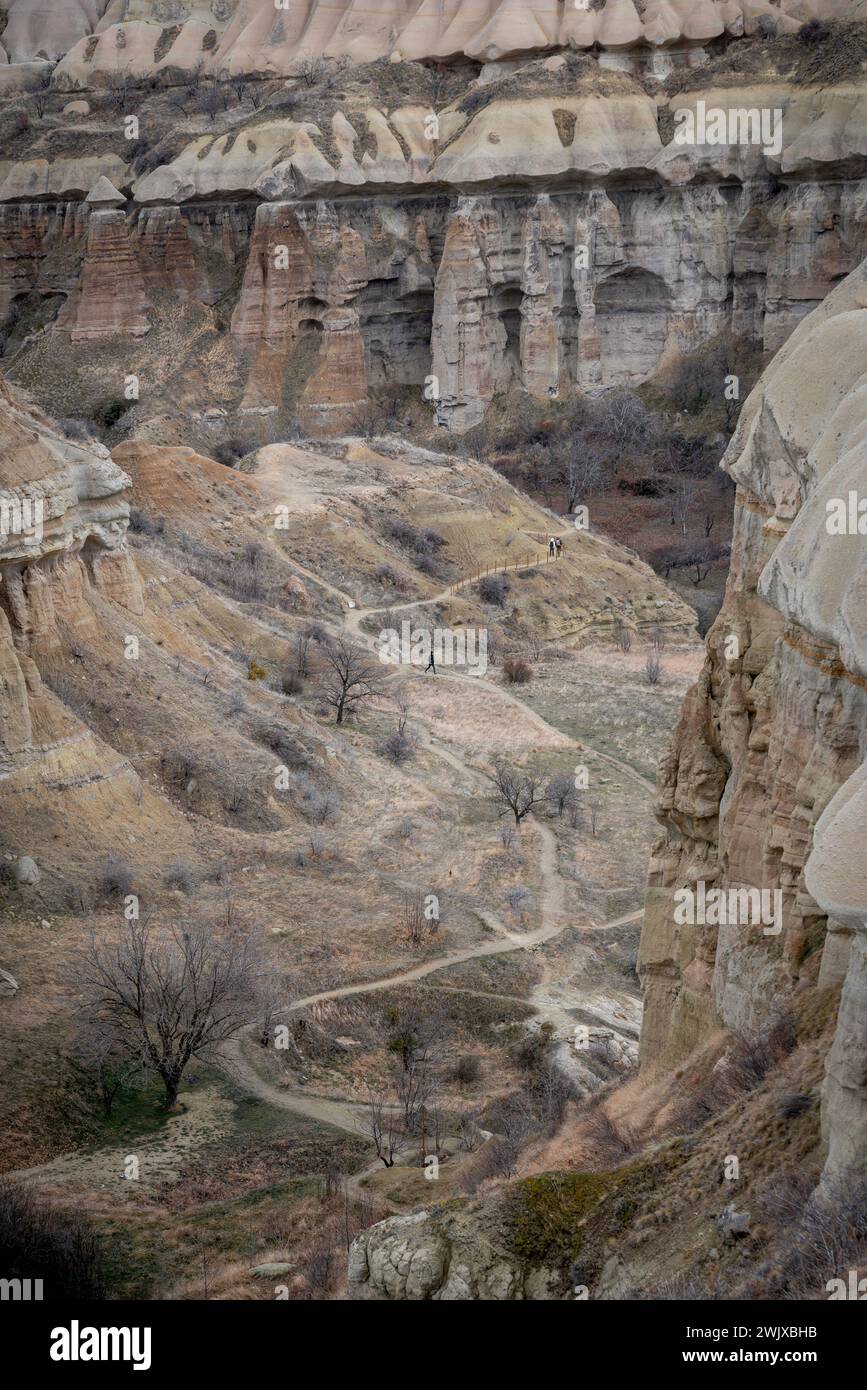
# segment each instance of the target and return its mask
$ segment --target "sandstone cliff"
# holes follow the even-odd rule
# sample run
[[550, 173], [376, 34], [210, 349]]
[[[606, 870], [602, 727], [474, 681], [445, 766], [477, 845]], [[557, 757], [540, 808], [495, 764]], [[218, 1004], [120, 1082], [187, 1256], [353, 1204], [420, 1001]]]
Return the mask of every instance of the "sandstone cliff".
[[[837, 498], [848, 506], [864, 493], [867, 380], [867, 267], [860, 267], [797, 329], [749, 399], [723, 464], [738, 486], [731, 572], [723, 608], [708, 638], [705, 671], [686, 704], [673, 748], [661, 770], [658, 814], [664, 830], [651, 864], [640, 964], [647, 994], [641, 1053], [646, 1074], [672, 1068], [721, 1026], [742, 1034], [766, 1026], [797, 992], [816, 987], [842, 991], [838, 1031], [828, 1060], [823, 1106], [830, 1176], [862, 1172], [865, 1159], [865, 1035], [864, 988], [865, 912], [863, 786], [867, 731], [867, 626], [865, 622], [865, 524], [836, 534], [829, 519]], [[701, 882], [723, 889], [753, 887], [782, 891], [782, 931], [777, 935], [743, 924], [677, 925], [673, 894]]]
[[[365, 12], [310, 9], [302, 27], [275, 44], [270, 4], [135, 6], [10, 7], [5, 35], [13, 70], [34, 59], [37, 28], [47, 60], [65, 54], [51, 76], [57, 113], [13, 140], [0, 163], [0, 322], [9, 372], [60, 414], [75, 409], [62, 390], [87, 397], [88, 366], [107, 387], [119, 349], [160, 412], [182, 381], [188, 409], [298, 413], [307, 429], [343, 428], [377, 390], [412, 386], [445, 428], [462, 430], [479, 422], [495, 394], [517, 387], [544, 399], [569, 389], [637, 383], [725, 329], [775, 352], [799, 323], [867, 253], [865, 99], [857, 40], [845, 68], [810, 81], [809, 49], [790, 37], [817, 7], [803, 0], [775, 7], [760, 1], [633, 7], [632, 0], [567, 14], [569, 34], [546, 38], [554, 14], [460, 6], [435, 21], [422, 10], [406, 22], [418, 42], [400, 46], [401, 14], [388, 12], [392, 63], [354, 53], [357, 67], [340, 66], [329, 46], [377, 34]], [[779, 112], [781, 141], [685, 145], [675, 139], [675, 113], [697, 111], [700, 101], [713, 110]], [[198, 65], [212, 66], [224, 106], [206, 117], [171, 92]], [[294, 51], [326, 58], [323, 76], [274, 78], [294, 69]], [[84, 202], [103, 177], [118, 191], [115, 208]], [[783, 35], [769, 44], [752, 37], [771, 13]], [[253, 66], [256, 100], [228, 80]], [[91, 345], [97, 356], [71, 364], [68, 339]], [[122, 107], [138, 114], [139, 139], [125, 139]], [[207, 25], [214, 38], [198, 55], [192, 37]], [[72, 84], [93, 101], [60, 104]], [[858, 16], [858, 7], [840, 3], [833, 15]], [[418, 60], [450, 57], [442, 69]], [[203, 355], [202, 334], [218, 336]], [[220, 354], [220, 372], [202, 370]], [[137, 76], [155, 87], [130, 89]]]
[[59, 0], [52, 3], [10, 0], [2, 52], [13, 65], [37, 59], [63, 59], [63, 72], [79, 83], [95, 72], [109, 73], [123, 67], [150, 73], [166, 67], [249, 73], [291, 74], [305, 58], [323, 55], [364, 63], [387, 57], [448, 59], [463, 55], [485, 62], [562, 45], [584, 50], [597, 45], [614, 53], [639, 45], [658, 50], [684, 43], [706, 43], [723, 37], [754, 33], [763, 20], [772, 21], [781, 33], [795, 32], [803, 21], [816, 17], [841, 17], [860, 13], [859, 0], [645, 0], [605, 0], [600, 4], [565, 9], [537, 0], [518, 8], [504, 0], [452, 0], [444, 6], [425, 0], [417, 7], [393, 0], [389, 4], [353, 3], [325, 4], [318, 1], [284, 10], [269, 0]]

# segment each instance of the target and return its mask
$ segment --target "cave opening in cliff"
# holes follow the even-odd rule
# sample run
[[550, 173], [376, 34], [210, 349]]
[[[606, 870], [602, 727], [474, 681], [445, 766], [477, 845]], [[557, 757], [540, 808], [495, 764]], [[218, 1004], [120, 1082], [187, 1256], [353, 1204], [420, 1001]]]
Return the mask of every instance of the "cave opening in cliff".
[[523, 294], [519, 287], [511, 286], [497, 292], [494, 298], [494, 308], [505, 334], [502, 359], [506, 375], [518, 380], [520, 374], [521, 352], [520, 347], [522, 318], [521, 313]]
[[639, 267], [629, 267], [604, 280], [595, 292], [596, 322], [600, 340], [604, 378], [610, 385], [629, 385], [645, 380], [652, 375], [660, 360], [666, 341], [670, 308], [670, 296], [664, 281], [658, 276]]

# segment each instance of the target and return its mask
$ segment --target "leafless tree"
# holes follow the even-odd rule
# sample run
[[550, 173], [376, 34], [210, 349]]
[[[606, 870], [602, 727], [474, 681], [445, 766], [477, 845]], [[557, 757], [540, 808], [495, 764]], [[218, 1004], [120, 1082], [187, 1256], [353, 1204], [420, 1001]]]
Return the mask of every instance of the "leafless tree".
[[546, 794], [547, 798], [557, 809], [558, 817], [562, 818], [565, 812], [580, 799], [574, 777], [565, 773], [557, 773], [547, 783]]
[[509, 853], [514, 846], [516, 838], [516, 828], [508, 823], [504, 823], [499, 828], [499, 839], [504, 849]]
[[495, 799], [503, 804], [499, 815], [513, 813], [517, 828], [529, 812], [548, 798], [543, 785], [544, 780], [541, 774], [533, 771], [523, 771], [510, 766], [501, 759], [495, 763], [494, 773]]
[[401, 1067], [396, 1073], [396, 1089], [406, 1131], [413, 1134], [417, 1127], [421, 1110], [431, 1099], [437, 1087], [430, 1052], [426, 1044], [411, 1053], [407, 1065]]
[[299, 77], [306, 87], [315, 86], [322, 78], [325, 71], [325, 62], [321, 56], [311, 56], [303, 58], [298, 65], [297, 72]]
[[109, 1027], [124, 1050], [154, 1071], [164, 1083], [166, 1109], [175, 1105], [181, 1080], [189, 1062], [236, 1033], [249, 1019], [254, 1006], [258, 956], [253, 935], [227, 932], [200, 924], [174, 928], [159, 936], [146, 921], [128, 923], [120, 938], [110, 943], [93, 938], [78, 966], [85, 1008]]
[[647, 657], [645, 665], [645, 677], [650, 685], [656, 685], [660, 683], [663, 675], [663, 668], [658, 656], [656, 654], [652, 654]]
[[425, 899], [422, 893], [408, 893], [404, 895], [401, 911], [401, 934], [411, 945], [417, 945], [423, 940], [429, 925], [425, 915]]
[[691, 572], [690, 576], [696, 588], [705, 579], [714, 562], [724, 554], [724, 550], [708, 541], [701, 541], [684, 553], [681, 562], [684, 567], [688, 567]]
[[256, 991], [259, 1015], [259, 1042], [264, 1049], [273, 1046], [275, 1038], [275, 1027], [276, 1021], [286, 1002], [287, 992], [284, 979], [275, 970], [265, 969], [259, 972], [256, 984]]
[[318, 629], [316, 625], [308, 624], [296, 634], [293, 643], [294, 668], [297, 674], [302, 680], [307, 678], [310, 674], [309, 657], [309, 649], [311, 641], [318, 640]]
[[394, 1165], [396, 1152], [404, 1133], [398, 1108], [381, 1091], [369, 1095], [364, 1130], [372, 1138], [377, 1156], [387, 1169]]
[[670, 501], [671, 524], [678, 527], [684, 539], [687, 535], [689, 518], [694, 501], [695, 483], [688, 475], [681, 473], [674, 480]]
[[341, 637], [332, 640], [323, 647], [323, 654], [326, 666], [322, 682], [323, 699], [335, 710], [336, 724], [342, 724], [345, 717], [365, 701], [381, 692], [380, 672], [368, 659], [364, 651]]
[[226, 96], [221, 84], [217, 79], [213, 79], [201, 90], [199, 99], [203, 110], [213, 122], [220, 112], [226, 110]]
[[72, 1049], [72, 1064], [95, 1086], [104, 1116], [110, 1117], [114, 1103], [120, 1091], [127, 1086], [141, 1069], [140, 1061], [124, 1045], [123, 1039], [118, 1035], [110, 1020], [99, 1015], [88, 1014], [83, 1016], [76, 1032]]
[[482, 1140], [482, 1135], [479, 1127], [477, 1114], [471, 1110], [462, 1114], [458, 1123], [458, 1135], [462, 1150], [468, 1153], [475, 1152]]
[[562, 447], [553, 452], [550, 467], [550, 474], [553, 481], [563, 488], [567, 513], [571, 514], [576, 506], [600, 487], [604, 479], [603, 461], [594, 438], [590, 436], [579, 440], [567, 440]]

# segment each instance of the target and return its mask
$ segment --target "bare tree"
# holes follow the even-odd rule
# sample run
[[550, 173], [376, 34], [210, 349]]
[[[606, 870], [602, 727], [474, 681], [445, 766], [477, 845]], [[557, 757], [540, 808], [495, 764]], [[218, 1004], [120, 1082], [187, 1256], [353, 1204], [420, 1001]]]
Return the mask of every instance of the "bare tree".
[[658, 656], [654, 653], [647, 657], [645, 665], [645, 677], [650, 685], [656, 685], [661, 682], [663, 671], [662, 665]]
[[548, 795], [544, 789], [542, 775], [533, 771], [522, 771], [511, 767], [502, 760], [495, 762], [494, 779], [495, 799], [503, 804], [500, 816], [510, 812], [514, 815], [515, 825], [519, 827], [522, 820], [534, 807], [546, 801]]
[[571, 514], [577, 505], [600, 487], [604, 479], [603, 462], [596, 442], [591, 436], [577, 440], [568, 439], [562, 447], [552, 452], [550, 471], [551, 480], [563, 488], [567, 513]]
[[146, 921], [129, 923], [120, 939], [111, 944], [93, 938], [81, 961], [79, 975], [85, 1006], [93, 1017], [101, 1018], [130, 1056], [139, 1059], [163, 1080], [166, 1109], [174, 1107], [183, 1075], [190, 1061], [239, 1031], [249, 1019], [254, 1006], [257, 953], [252, 935], [220, 931], [212, 926], [175, 927], [159, 937]]
[[310, 674], [309, 651], [311, 641], [321, 642], [323, 635], [323, 631], [318, 624], [308, 624], [295, 635], [293, 646], [293, 654], [295, 671], [302, 680], [307, 678]]
[[565, 812], [580, 800], [574, 777], [565, 773], [557, 773], [549, 780], [546, 790], [547, 799], [556, 807], [558, 815], [561, 819]]
[[699, 541], [692, 548], [687, 550], [682, 557], [681, 564], [690, 569], [692, 582], [696, 588], [707, 576], [713, 564], [725, 554], [724, 549], [713, 544], [709, 541]]
[[401, 1108], [405, 1130], [411, 1133], [415, 1132], [421, 1112], [435, 1093], [436, 1083], [430, 1053], [426, 1044], [409, 1055], [408, 1065], [402, 1066], [396, 1076], [396, 1086], [398, 1102]]
[[96, 1089], [104, 1116], [110, 1117], [114, 1103], [120, 1091], [129, 1085], [141, 1065], [139, 1059], [130, 1053], [109, 1020], [99, 1015], [88, 1015], [83, 1017], [75, 1035], [72, 1050], [72, 1064]]
[[368, 1099], [365, 1125], [365, 1131], [373, 1140], [377, 1156], [387, 1169], [394, 1165], [397, 1148], [403, 1136], [403, 1131], [398, 1108], [381, 1092], [372, 1093]]
[[507, 823], [503, 823], [499, 828], [499, 838], [503, 847], [507, 852], [511, 851], [515, 843], [516, 835], [515, 828]]
[[286, 1004], [287, 990], [284, 978], [271, 968], [259, 973], [256, 990], [259, 1016], [259, 1043], [264, 1048], [274, 1045], [276, 1020]]
[[401, 912], [401, 932], [403, 936], [410, 944], [415, 945], [419, 944], [425, 935], [426, 923], [424, 909], [424, 896], [419, 893], [406, 894], [404, 896]]
[[675, 478], [670, 502], [671, 524], [678, 527], [683, 538], [686, 538], [690, 513], [693, 505], [695, 490], [695, 484], [694, 480], [682, 472]]
[[321, 80], [325, 72], [326, 66], [323, 58], [319, 56], [310, 56], [302, 59], [299, 63], [297, 69], [298, 76], [307, 87], [311, 87]]
[[342, 724], [347, 714], [351, 713], [363, 702], [381, 692], [380, 672], [368, 659], [364, 651], [341, 637], [331, 640], [323, 648], [326, 669], [323, 676], [322, 691], [325, 701], [335, 710], [336, 724]]

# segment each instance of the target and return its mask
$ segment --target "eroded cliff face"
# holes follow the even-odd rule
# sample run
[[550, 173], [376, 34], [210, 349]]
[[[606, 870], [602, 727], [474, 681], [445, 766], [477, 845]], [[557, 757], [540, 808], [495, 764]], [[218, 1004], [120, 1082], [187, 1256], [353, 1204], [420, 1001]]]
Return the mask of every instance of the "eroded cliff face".
[[108, 747], [58, 699], [40, 674], [65, 657], [81, 660], [83, 652], [105, 641], [107, 626], [118, 630], [114, 644], [122, 659], [123, 635], [144, 613], [142, 586], [135, 563], [125, 544], [129, 513], [127, 491], [131, 481], [99, 443], [68, 440], [0, 378], [0, 508], [0, 795], [4, 808], [4, 845], [71, 872], [73, 864], [65, 855], [67, 837], [96, 844], [98, 834], [109, 853], [127, 840], [131, 811], [153, 828], [153, 806], [132, 766]]
[[653, 50], [684, 42], [708, 42], [726, 35], [753, 34], [763, 20], [771, 20], [783, 34], [796, 31], [805, 19], [858, 13], [857, 0], [629, 0], [604, 0], [591, 6], [562, 8], [539, 0], [517, 7], [504, 0], [424, 0], [420, 7], [394, 0], [387, 4], [312, 1], [298, 6], [275, 7], [274, 0], [7, 0], [8, 22], [0, 53], [16, 65], [42, 57], [63, 59], [63, 71], [71, 83], [86, 81], [93, 72], [110, 73], [125, 64], [137, 71], [151, 73], [168, 67], [188, 71], [292, 74], [307, 57], [321, 54], [363, 63], [397, 55], [411, 59], [468, 56], [484, 62], [565, 44], [580, 49], [599, 46], [614, 53], [639, 44]]
[[[164, 35], [143, 6], [76, 12], [45, 52], [50, 59], [78, 23], [92, 26], [53, 71], [55, 93], [74, 80], [97, 104], [114, 69], [99, 67], [106, 44], [125, 36], [118, 60], [124, 81], [146, 71], [167, 85], [151, 110], [144, 92], [128, 99], [142, 125], [136, 149], [123, 136], [122, 115], [65, 107], [37, 139], [0, 161], [0, 331], [10, 372], [63, 414], [73, 407], [50, 389], [52, 373], [69, 382], [68, 342], [104, 347], [145, 379], [156, 411], [183, 381], [185, 411], [297, 415], [308, 430], [344, 429], [375, 391], [413, 386], [448, 430], [477, 425], [496, 394], [517, 388], [544, 399], [568, 390], [638, 383], [726, 328], [772, 352], [867, 253], [867, 99], [861, 74], [817, 86], [779, 76], [786, 63], [759, 54], [742, 80], [731, 60], [770, 9], [793, 32], [813, 13], [809, 4], [741, 4], [633, 8], [608, 5], [572, 17], [588, 30], [544, 43], [546, 17], [535, 39], [515, 16], [458, 7], [449, 25], [465, 35], [437, 79], [389, 32], [395, 62], [339, 69], [314, 5], [298, 53], [326, 56], [327, 82], [281, 86], [267, 80], [274, 47], [257, 10], [237, 6], [205, 55], [217, 78], [229, 79], [256, 36], [268, 100], [248, 110], [233, 87], [218, 121], [189, 109], [169, 155], [155, 161], [169, 110], [158, 105], [183, 73], [184, 33], [208, 22], [204, 6], [182, 5]], [[727, 113], [770, 112], [780, 124], [780, 140], [682, 144], [675, 136], [675, 113], [697, 113], [699, 104]], [[682, 74], [673, 97], [658, 82], [651, 59], [662, 56]], [[24, 54], [30, 30], [14, 5], [5, 31]], [[515, 27], [515, 50], [490, 37], [506, 20]], [[422, 57], [443, 56], [432, 29]], [[72, 355], [71, 370], [85, 378], [89, 360]], [[535, 57], [537, 46], [565, 50]], [[206, 370], [221, 353], [221, 371]]]
[[[660, 770], [658, 814], [664, 831], [652, 857], [639, 964], [647, 999], [640, 1054], [646, 1073], [673, 1068], [720, 1026], [742, 1035], [768, 1027], [798, 990], [842, 990], [836, 1037], [827, 1064], [822, 1116], [828, 1147], [826, 1179], [862, 1171], [867, 1154], [867, 1025], [864, 1020], [867, 893], [864, 866], [864, 762], [867, 755], [867, 517], [856, 509], [867, 484], [867, 267], [861, 266], [795, 331], [748, 401], [723, 465], [738, 484], [732, 562], [724, 606], [707, 639], [707, 659], [701, 679], [688, 698], [671, 752]], [[769, 930], [740, 909], [722, 923], [687, 921], [677, 891], [765, 889], [781, 892], [781, 931]]]

